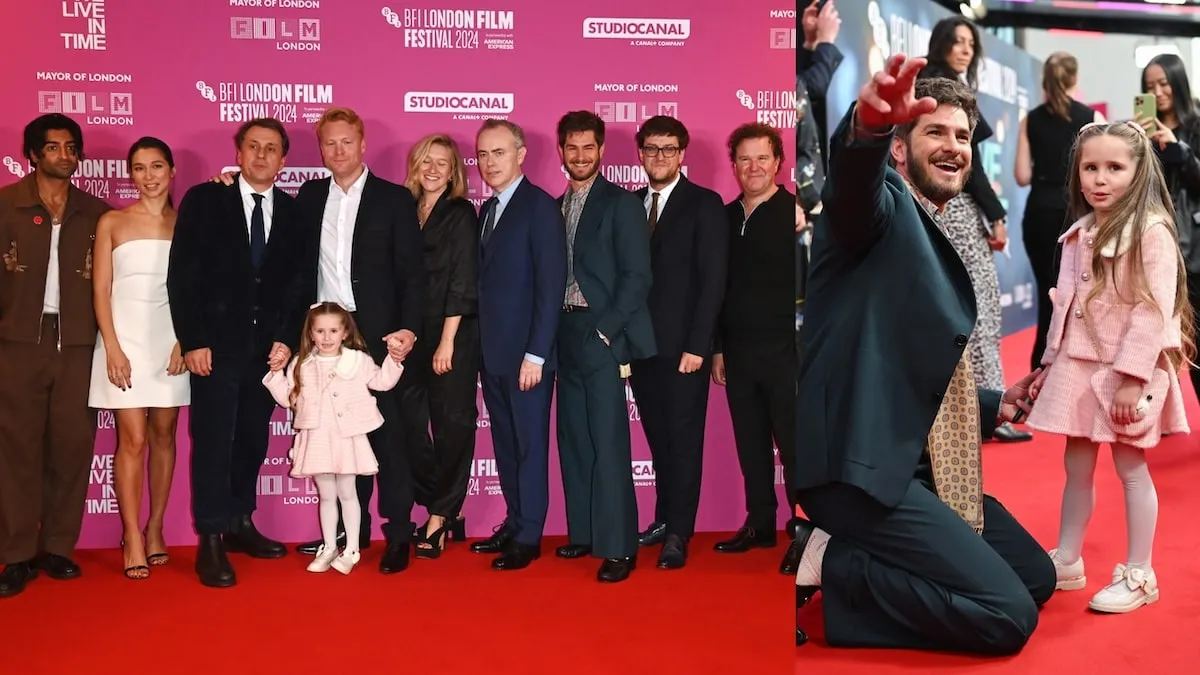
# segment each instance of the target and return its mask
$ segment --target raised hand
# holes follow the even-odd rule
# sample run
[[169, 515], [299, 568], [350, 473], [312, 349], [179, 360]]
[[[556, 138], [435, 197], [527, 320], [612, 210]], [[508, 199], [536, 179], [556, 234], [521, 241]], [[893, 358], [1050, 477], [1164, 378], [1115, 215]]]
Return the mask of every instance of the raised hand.
[[937, 103], [932, 97], [926, 97], [919, 100], [915, 98], [915, 84], [918, 72], [928, 63], [925, 58], [911, 58], [899, 53], [890, 58], [884, 70], [876, 73], [860, 91], [856, 108], [858, 124], [868, 130], [883, 130], [895, 125], [907, 124], [921, 115], [928, 114], [937, 109]]

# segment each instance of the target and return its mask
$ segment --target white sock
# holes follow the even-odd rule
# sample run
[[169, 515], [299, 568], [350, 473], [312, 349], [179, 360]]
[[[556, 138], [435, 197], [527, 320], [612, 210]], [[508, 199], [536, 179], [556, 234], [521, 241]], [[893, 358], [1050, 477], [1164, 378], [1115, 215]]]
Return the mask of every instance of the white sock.
[[1062, 501], [1059, 539], [1055, 558], [1061, 563], [1068, 565], [1075, 563], [1081, 557], [1083, 540], [1095, 503], [1094, 474], [1097, 458], [1098, 444], [1082, 438], [1068, 438], [1064, 458], [1066, 481]]
[[345, 554], [359, 552], [359, 542], [361, 523], [361, 513], [357, 495], [356, 482], [357, 476], [353, 474], [336, 475], [337, 495], [341, 504], [342, 518], [346, 533], [346, 541]]
[[337, 508], [337, 489], [334, 474], [321, 474], [313, 477], [317, 487], [319, 499], [319, 518], [323, 541], [326, 551], [334, 550], [336, 546], [336, 529], [338, 517]]
[[814, 528], [801, 555], [796, 580], [796, 586], [821, 586], [823, 559], [830, 535], [819, 528]]
[[1158, 514], [1158, 499], [1156, 489], [1149, 472], [1144, 453], [1141, 449], [1117, 443], [1112, 446], [1113, 460], [1117, 473], [1123, 483], [1126, 512], [1128, 549], [1126, 565], [1130, 568], [1139, 568], [1150, 572], [1153, 542]]

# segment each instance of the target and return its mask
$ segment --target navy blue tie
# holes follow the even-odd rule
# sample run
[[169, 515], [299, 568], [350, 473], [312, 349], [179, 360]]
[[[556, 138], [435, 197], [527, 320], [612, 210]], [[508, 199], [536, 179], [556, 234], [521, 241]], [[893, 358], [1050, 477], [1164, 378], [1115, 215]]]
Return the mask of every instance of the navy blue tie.
[[485, 208], [485, 216], [482, 235], [482, 243], [485, 247], [487, 245], [495, 226], [495, 215], [499, 199], [491, 198]]
[[265, 219], [263, 209], [264, 195], [255, 193], [252, 196], [255, 203], [251, 217], [250, 246], [252, 263], [255, 270], [259, 270], [266, 247]]

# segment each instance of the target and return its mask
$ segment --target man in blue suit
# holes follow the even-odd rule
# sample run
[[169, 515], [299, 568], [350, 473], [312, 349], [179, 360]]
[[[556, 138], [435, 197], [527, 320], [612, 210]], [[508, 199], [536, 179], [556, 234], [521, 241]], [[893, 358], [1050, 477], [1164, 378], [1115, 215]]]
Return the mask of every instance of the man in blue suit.
[[1005, 656], [1022, 650], [1038, 623], [1038, 609], [1055, 592], [1055, 566], [1040, 545], [997, 500], [983, 492], [981, 444], [999, 424], [1027, 411], [1032, 372], [1006, 392], [976, 388], [964, 352], [977, 318], [973, 288], [965, 267], [938, 222], [946, 204], [961, 192], [972, 165], [971, 137], [979, 114], [975, 97], [965, 85], [951, 79], [915, 79], [924, 60], [897, 55], [862, 89], [857, 102], [833, 134], [822, 218], [814, 231], [802, 340], [804, 352], [797, 401], [798, 436], [795, 475], [798, 503], [812, 522], [798, 519], [797, 603], [802, 606], [820, 589], [828, 643], [835, 646], [954, 651]]
[[485, 404], [489, 412], [495, 457], [507, 508], [506, 520], [489, 539], [473, 543], [471, 550], [480, 553], [499, 554], [491, 564], [497, 570], [523, 569], [540, 556], [540, 546], [548, 505], [548, 469], [550, 409], [557, 358], [555, 344], [566, 281], [566, 244], [564, 223], [554, 198], [523, 176], [521, 167], [527, 151], [523, 129], [508, 120], [490, 119], [483, 124], [477, 136], [478, 171], [494, 193], [480, 211], [480, 250], [478, 298], [482, 354], [481, 380]]

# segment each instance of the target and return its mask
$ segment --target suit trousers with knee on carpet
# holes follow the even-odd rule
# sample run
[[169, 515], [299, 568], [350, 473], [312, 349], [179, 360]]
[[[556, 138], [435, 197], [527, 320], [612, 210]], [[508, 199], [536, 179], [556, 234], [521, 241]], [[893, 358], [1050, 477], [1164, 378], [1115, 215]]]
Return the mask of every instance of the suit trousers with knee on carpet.
[[923, 464], [896, 508], [885, 507], [854, 486], [835, 483], [800, 492], [799, 503], [814, 524], [831, 534], [822, 564], [821, 588], [827, 641], [834, 646], [952, 651], [988, 655], [1009, 655], [1021, 650], [1037, 626], [1039, 609], [1053, 594], [1056, 582], [1055, 566], [1040, 545], [995, 498], [984, 494], [984, 531], [978, 535], [956, 512], [941, 501], [935, 493], [928, 464]]
[[82, 525], [96, 432], [96, 417], [88, 402], [93, 346], [58, 347], [58, 316], [44, 315], [38, 344], [0, 341], [0, 447], [0, 565], [28, 561], [41, 552], [69, 557], [77, 544]]
[[595, 330], [595, 316], [587, 312], [564, 312], [561, 317], [558, 332], [558, 348], [560, 359], [557, 388], [557, 433], [570, 544], [589, 545], [595, 558], [622, 558], [634, 556], [638, 549], [637, 506], [632, 474], [631, 442], [624, 380], [620, 377], [619, 364]]

